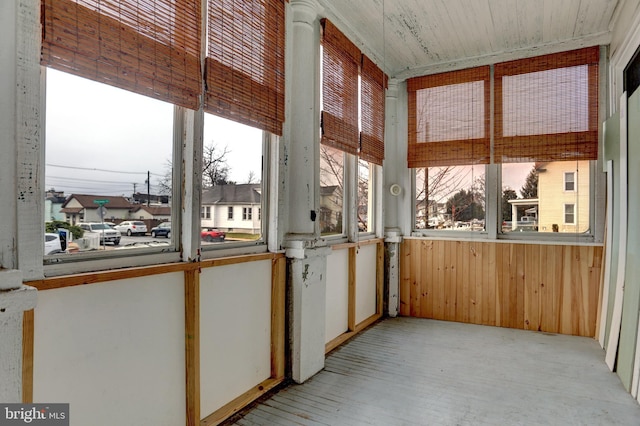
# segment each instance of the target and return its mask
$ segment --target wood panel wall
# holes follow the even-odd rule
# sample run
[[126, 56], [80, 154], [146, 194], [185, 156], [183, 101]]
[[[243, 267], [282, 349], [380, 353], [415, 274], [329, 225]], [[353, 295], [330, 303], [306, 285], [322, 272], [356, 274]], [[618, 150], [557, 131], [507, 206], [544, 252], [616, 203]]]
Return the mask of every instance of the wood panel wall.
[[461, 241], [452, 241], [421, 239], [405, 239], [401, 247], [400, 315], [409, 316], [583, 336], [595, 337], [601, 263], [603, 250], [601, 246], [584, 246]]

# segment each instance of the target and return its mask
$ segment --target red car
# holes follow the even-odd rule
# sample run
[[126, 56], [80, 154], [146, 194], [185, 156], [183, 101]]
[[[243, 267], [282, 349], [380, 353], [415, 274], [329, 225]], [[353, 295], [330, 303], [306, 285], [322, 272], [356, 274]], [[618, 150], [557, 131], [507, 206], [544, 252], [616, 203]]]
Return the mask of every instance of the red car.
[[209, 242], [218, 241], [224, 241], [226, 236], [225, 232], [212, 228], [204, 228], [201, 232], [201, 240]]

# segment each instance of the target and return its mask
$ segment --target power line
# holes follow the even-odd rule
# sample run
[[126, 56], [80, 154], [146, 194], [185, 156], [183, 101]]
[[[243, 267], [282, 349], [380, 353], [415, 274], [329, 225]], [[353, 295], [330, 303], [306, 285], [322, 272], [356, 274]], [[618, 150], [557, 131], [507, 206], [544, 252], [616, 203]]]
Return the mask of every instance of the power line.
[[59, 179], [69, 181], [91, 182], [102, 183], [110, 183], [123, 184], [130, 185], [131, 183], [132, 182], [124, 181], [116, 181], [100, 180], [96, 180], [80, 178], [67, 177], [59, 176], [45, 175], [46, 179]]
[[130, 174], [140, 174], [144, 175], [149, 174], [160, 177], [163, 177], [164, 175], [148, 172], [142, 172], [120, 171], [113, 170], [94, 168], [89, 168], [74, 166], [60, 165], [47, 163], [46, 166], [78, 170], [95, 171], [107, 172], [111, 173]]

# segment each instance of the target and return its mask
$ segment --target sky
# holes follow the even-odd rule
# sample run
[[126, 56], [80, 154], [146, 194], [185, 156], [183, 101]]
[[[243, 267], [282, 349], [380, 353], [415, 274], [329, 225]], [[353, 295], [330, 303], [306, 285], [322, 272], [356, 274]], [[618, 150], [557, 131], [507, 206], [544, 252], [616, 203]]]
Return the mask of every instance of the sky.
[[[146, 193], [147, 172], [151, 177], [151, 194], [158, 194], [158, 183], [169, 170], [168, 165], [172, 157], [173, 117], [173, 105], [47, 68], [46, 101], [46, 190], [53, 188], [68, 195], [72, 193], [131, 196], [135, 188], [137, 192]], [[219, 148], [228, 147], [228, 162], [231, 169], [229, 179], [241, 183], [245, 183], [251, 170], [260, 176], [262, 131], [207, 114], [205, 114], [204, 145], [214, 142]]]

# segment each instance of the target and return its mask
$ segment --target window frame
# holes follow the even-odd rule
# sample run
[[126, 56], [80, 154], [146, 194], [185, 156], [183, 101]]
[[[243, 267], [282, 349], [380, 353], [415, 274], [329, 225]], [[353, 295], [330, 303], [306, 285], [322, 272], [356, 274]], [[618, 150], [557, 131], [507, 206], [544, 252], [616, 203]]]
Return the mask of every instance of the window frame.
[[[576, 203], [563, 203], [563, 224], [568, 225], [576, 225]], [[573, 221], [568, 223], [567, 219], [567, 215], [571, 215], [573, 219]], [[571, 207], [573, 212], [569, 213], [567, 211], [567, 207]]]
[[[577, 185], [576, 184], [576, 175], [575, 171], [567, 171], [563, 172], [563, 191], [566, 192], [577, 192], [576, 189]], [[567, 189], [567, 183], [571, 183], [573, 187], [572, 189]], [[567, 180], [567, 175], [571, 175], [571, 181]]]
[[[180, 251], [181, 235], [178, 229], [172, 231], [172, 235], [169, 245], [164, 247], [142, 247], [129, 250], [117, 250], [77, 253], [67, 256], [55, 256], [51, 255], [42, 257], [43, 272], [46, 277], [59, 275], [103, 270], [118, 267], [131, 267], [152, 265], [170, 262], [178, 262], [182, 261]], [[181, 167], [183, 154], [182, 149], [181, 130], [185, 124], [182, 112], [187, 109], [174, 104], [172, 113], [173, 129], [171, 137], [172, 143], [172, 164], [176, 165], [171, 170], [172, 190], [171, 217], [180, 217], [179, 206], [181, 197], [179, 180], [183, 171]], [[48, 67], [39, 64], [41, 74], [40, 85], [40, 95], [42, 100], [46, 99]], [[46, 133], [42, 145], [42, 156], [46, 159]], [[77, 219], [72, 219], [72, 223], [80, 223], [84, 220], [82, 212]], [[46, 105], [43, 101], [42, 112], [43, 120], [46, 120]], [[121, 88], [105, 85], [114, 90], [127, 90]], [[106, 84], [95, 80], [94, 84]], [[141, 94], [137, 95], [155, 99], [152, 97]], [[44, 189], [45, 183], [43, 178], [41, 184]]]

